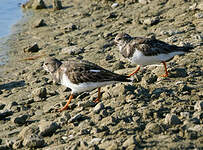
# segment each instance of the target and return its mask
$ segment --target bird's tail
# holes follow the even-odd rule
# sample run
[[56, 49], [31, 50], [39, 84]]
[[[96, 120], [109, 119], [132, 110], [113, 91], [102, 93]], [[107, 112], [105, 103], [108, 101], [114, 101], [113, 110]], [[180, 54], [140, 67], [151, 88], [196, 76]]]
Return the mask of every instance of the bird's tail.
[[186, 53], [191, 52], [191, 51], [194, 47], [190, 45], [187, 46], [177, 47], [177, 51], [182, 51]]
[[122, 75], [118, 75], [116, 79], [117, 81], [124, 82], [131, 82], [133, 80], [128, 76]]

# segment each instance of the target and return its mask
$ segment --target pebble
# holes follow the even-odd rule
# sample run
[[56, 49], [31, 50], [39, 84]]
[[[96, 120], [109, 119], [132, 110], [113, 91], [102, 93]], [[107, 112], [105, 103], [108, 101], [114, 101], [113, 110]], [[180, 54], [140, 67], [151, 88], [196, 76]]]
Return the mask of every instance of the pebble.
[[21, 125], [25, 124], [27, 120], [29, 117], [29, 115], [25, 114], [15, 117], [12, 118], [12, 122], [16, 124]]
[[174, 114], [167, 114], [165, 118], [165, 123], [169, 125], [176, 125], [181, 123], [180, 119]]
[[98, 145], [102, 139], [100, 138], [91, 138], [93, 139], [89, 142], [90, 144], [91, 145]]
[[70, 47], [66, 47], [62, 49], [62, 53], [64, 54], [68, 53], [66, 54], [72, 55], [76, 55], [80, 54], [84, 52], [84, 49], [83, 48], [79, 48], [76, 46], [68, 46]]
[[203, 111], [203, 101], [197, 101], [195, 105], [194, 106], [194, 110], [201, 111]]
[[83, 121], [85, 118], [85, 116], [84, 116], [80, 113], [70, 118], [69, 121], [70, 123]]
[[115, 8], [119, 6], [119, 4], [118, 3], [114, 3], [110, 6], [113, 8]]
[[62, 4], [61, 0], [53, 0], [53, 5], [52, 3], [53, 7], [53, 10], [59, 10], [63, 8], [62, 5]]
[[24, 52], [29, 52], [33, 53], [34, 52], [38, 52], [40, 50], [38, 44], [36, 43], [32, 44], [31, 46], [24, 48]]
[[61, 117], [57, 118], [57, 124], [59, 124], [61, 126], [67, 123], [68, 121], [71, 117], [69, 113], [70, 112], [63, 112]]
[[93, 112], [97, 114], [99, 114], [99, 113], [103, 108], [104, 110], [104, 104], [101, 102], [99, 103], [94, 107]]
[[[32, 95], [37, 98], [37, 99], [34, 100], [38, 101], [40, 99], [43, 99], [47, 97], [47, 91], [45, 87], [39, 87], [41, 88], [37, 88], [32, 91]], [[38, 99], [38, 98], [39, 98], [39, 99]]]
[[32, 8], [35, 9], [43, 9], [47, 8], [43, 0], [34, 0], [33, 5], [32, 3]]
[[160, 20], [159, 17], [150, 17], [152, 18], [147, 18], [143, 20], [143, 24], [152, 26], [158, 24]]
[[59, 127], [59, 125], [55, 122], [43, 120], [41, 121], [40, 122], [38, 126], [39, 126], [39, 132], [40, 130], [39, 135], [44, 136], [51, 136], [54, 132], [55, 134], [55, 132]]
[[203, 13], [196, 13], [195, 16], [197, 19], [203, 18]]
[[44, 146], [45, 144], [45, 143], [44, 139], [40, 138], [38, 135], [34, 134], [29, 134], [25, 137], [27, 138], [24, 138], [23, 142], [23, 146], [30, 148], [40, 148]]
[[18, 140], [14, 140], [13, 143], [12, 148], [15, 149], [19, 149], [24, 146], [21, 144], [24, 142], [20, 139], [16, 139]]
[[0, 113], [0, 120], [12, 115], [13, 115], [13, 111], [9, 110], [5, 109], [7, 110], [1, 110]]
[[18, 135], [19, 138], [21, 139], [25, 139], [27, 135], [31, 135], [32, 134], [40, 132], [39, 131], [39, 130], [38, 126], [37, 126], [33, 124], [32, 124], [28, 126], [27, 126], [22, 129]]
[[145, 128], [145, 132], [149, 133], [149, 134], [153, 133], [154, 134], [160, 134], [162, 132], [162, 128], [159, 124], [155, 123], [153, 123], [149, 122], [146, 126]]
[[39, 18], [37, 19], [32, 23], [32, 27], [34, 28], [43, 27], [41, 26], [46, 26], [46, 24], [44, 20], [44, 19]]
[[130, 137], [126, 140], [125, 141], [122, 146], [126, 148], [132, 145], [133, 145], [137, 144], [136, 139], [136, 135], [135, 137], [134, 135]]
[[0, 103], [0, 110], [3, 110], [6, 105], [2, 103]]

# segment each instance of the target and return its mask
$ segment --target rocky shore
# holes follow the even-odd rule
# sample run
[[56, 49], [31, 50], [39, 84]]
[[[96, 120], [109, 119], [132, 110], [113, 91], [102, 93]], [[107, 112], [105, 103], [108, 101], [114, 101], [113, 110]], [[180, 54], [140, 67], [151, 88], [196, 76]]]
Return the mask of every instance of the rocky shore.
[[[203, 53], [203, 3], [199, 0], [194, 1], [190, 0], [137, 0], [116, 1], [78, 0], [62, 0], [62, 9], [58, 10], [53, 9], [50, 1], [45, 1], [46, 8], [33, 10], [33, 15], [26, 22], [20, 23], [22, 31], [13, 35], [7, 43], [11, 48], [9, 56], [10, 62], [1, 68], [0, 93], [0, 150], [11, 149], [55, 149], [59, 150], [68, 149], [74, 150], [81, 149], [105, 149], [109, 150], [122, 149], [202, 149], [203, 145]], [[159, 77], [164, 71], [163, 66], [147, 66], [137, 73], [132, 83], [120, 83], [103, 87], [101, 102], [97, 104], [93, 102], [97, 95], [97, 90], [75, 96], [68, 110], [61, 113], [55, 112], [55, 108], [63, 107], [71, 91], [60, 85], [54, 85], [48, 73], [43, 70], [42, 65], [45, 57], [49, 55], [64, 60], [71, 58], [88, 60], [110, 70], [123, 74], [128, 74], [137, 68], [132, 65], [120, 55], [117, 47], [112, 43], [116, 33], [125, 32], [133, 36], [156, 36], [156, 38], [172, 44], [181, 45], [189, 43], [195, 47], [192, 52], [182, 56], [176, 56], [167, 64], [170, 77], [164, 78]]]

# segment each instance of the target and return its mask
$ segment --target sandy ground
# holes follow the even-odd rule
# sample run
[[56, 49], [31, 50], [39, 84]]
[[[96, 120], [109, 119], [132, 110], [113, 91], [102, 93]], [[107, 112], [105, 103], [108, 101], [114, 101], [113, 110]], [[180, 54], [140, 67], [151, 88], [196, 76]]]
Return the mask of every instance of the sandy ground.
[[[3, 71], [1, 75], [0, 86], [0, 149], [25, 149], [29, 148], [50, 149], [124, 149], [201, 149], [203, 145], [203, 74], [203, 45], [203, 3], [198, 0], [196, 2], [179, 0], [162, 1], [156, 0], [151, 1], [143, 0], [138, 2], [128, 1], [116, 3], [103, 1], [85, 0], [62, 1], [64, 9], [53, 12], [51, 8], [34, 11], [34, 15], [26, 21], [19, 24], [23, 31], [13, 35], [7, 43], [11, 48], [9, 56], [10, 60], [8, 64], [2, 67]], [[61, 107], [65, 104], [65, 100], [71, 92], [61, 85], [54, 85], [49, 75], [41, 68], [46, 54], [65, 61], [70, 58], [88, 60], [118, 73], [127, 74], [133, 71], [137, 67], [131, 64], [120, 55], [117, 47], [111, 44], [116, 35], [121, 32], [125, 32], [133, 36], [146, 36], [155, 35], [159, 39], [172, 44], [181, 45], [188, 42], [195, 47], [192, 52], [182, 56], [176, 56], [167, 64], [170, 75], [166, 78], [159, 78], [164, 72], [163, 65], [143, 67], [137, 74], [133, 83], [121, 83], [107, 86], [102, 88], [102, 98], [100, 103], [96, 104], [92, 102], [97, 97], [97, 90], [75, 96], [68, 110], [61, 113], [54, 112], [54, 108]], [[36, 43], [39, 48], [39, 52], [27, 52], [29, 48]], [[22, 60], [34, 56], [45, 56], [34, 60]], [[39, 27], [35, 27], [42, 18], [45, 23]]]

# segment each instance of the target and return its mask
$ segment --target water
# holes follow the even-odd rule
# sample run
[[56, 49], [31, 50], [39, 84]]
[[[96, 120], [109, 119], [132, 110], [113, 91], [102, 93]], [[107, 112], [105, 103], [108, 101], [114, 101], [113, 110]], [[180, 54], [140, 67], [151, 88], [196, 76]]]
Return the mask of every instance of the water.
[[27, 0], [0, 0], [0, 65], [2, 65], [6, 63], [8, 59], [7, 54], [9, 48], [8, 48], [6, 44], [5, 44], [8, 38], [8, 37], [12, 32], [12, 25], [16, 24], [21, 18], [22, 17], [21, 4], [22, 4]]

